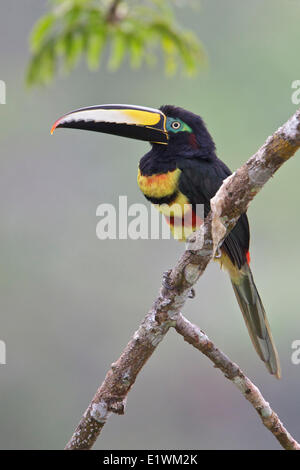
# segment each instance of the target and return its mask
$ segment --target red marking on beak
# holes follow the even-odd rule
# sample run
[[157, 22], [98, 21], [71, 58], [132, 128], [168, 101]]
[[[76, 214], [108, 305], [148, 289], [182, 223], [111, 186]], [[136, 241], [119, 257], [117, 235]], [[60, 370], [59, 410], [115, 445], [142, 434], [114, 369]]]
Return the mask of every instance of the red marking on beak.
[[246, 254], [247, 264], [250, 265], [250, 253], [249, 250]]
[[51, 135], [52, 135], [54, 131], [59, 124], [59, 122], [60, 122], [62, 118], [59, 118], [54, 124], [51, 129]]

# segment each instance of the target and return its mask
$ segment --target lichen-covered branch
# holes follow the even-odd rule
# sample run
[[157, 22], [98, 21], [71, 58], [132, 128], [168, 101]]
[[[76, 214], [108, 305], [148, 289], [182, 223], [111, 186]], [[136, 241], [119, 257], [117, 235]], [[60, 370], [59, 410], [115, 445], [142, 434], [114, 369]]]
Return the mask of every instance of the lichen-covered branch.
[[300, 445], [290, 434], [283, 425], [278, 416], [272, 409], [269, 404], [264, 398], [260, 391], [242, 371], [237, 364], [233, 363], [223, 352], [219, 350], [203, 331], [197, 326], [188, 321], [184, 316], [180, 314], [177, 319], [175, 328], [177, 332], [183, 336], [184, 340], [193, 346], [210, 359], [216, 368], [220, 369], [226, 378], [233, 382], [258, 413], [263, 423], [271, 432], [279, 442], [284, 449], [289, 450], [300, 450]]
[[[124, 410], [127, 394], [134, 383], [138, 373], [152, 354], [171, 326], [178, 325], [181, 317], [179, 316], [191, 289], [203, 273], [218, 247], [225, 237], [234, 226], [241, 214], [246, 211], [250, 202], [263, 186], [280, 167], [283, 163], [293, 156], [300, 146], [300, 109], [281, 128], [268, 138], [265, 144], [238, 170], [225, 181], [217, 193], [211, 201], [211, 212], [206, 218], [199, 231], [193, 235], [186, 250], [168, 276], [168, 288], [162, 286], [159, 296], [156, 300], [152, 309], [146, 316], [143, 322], [128, 344], [121, 356], [111, 367], [80, 422], [66, 449], [90, 449], [95, 442], [105, 423], [108, 416], [111, 412], [122, 414]], [[268, 429], [273, 426], [272, 415], [264, 417], [264, 424], [269, 423]], [[240, 386], [246, 394], [248, 383], [245, 377], [245, 382], [241, 381]], [[273, 430], [273, 434], [281, 433], [284, 428], [277, 430]], [[252, 397], [257, 397], [258, 390]]]
[[75, 432], [66, 447], [67, 450], [82, 449], [90, 449], [95, 442], [101, 431], [107, 419], [111, 413], [124, 414], [127, 395], [135, 381], [139, 372], [164, 337], [168, 330], [175, 322], [170, 314], [167, 320], [160, 322], [155, 319], [155, 317], [165, 316], [164, 311], [167, 305], [161, 297], [159, 301], [146, 316], [143, 322], [133, 336], [120, 357], [111, 367], [82, 418]]

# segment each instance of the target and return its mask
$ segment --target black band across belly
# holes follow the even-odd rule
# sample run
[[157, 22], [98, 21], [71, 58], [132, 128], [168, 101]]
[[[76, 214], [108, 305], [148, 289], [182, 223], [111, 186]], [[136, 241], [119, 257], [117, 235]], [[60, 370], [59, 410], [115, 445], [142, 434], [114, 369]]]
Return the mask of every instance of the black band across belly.
[[176, 191], [170, 195], [163, 197], [157, 198], [149, 196], [148, 197], [145, 193], [144, 196], [147, 197], [145, 198], [151, 202], [151, 203], [160, 205], [163, 204], [170, 204], [175, 201], [179, 193], [179, 191]]

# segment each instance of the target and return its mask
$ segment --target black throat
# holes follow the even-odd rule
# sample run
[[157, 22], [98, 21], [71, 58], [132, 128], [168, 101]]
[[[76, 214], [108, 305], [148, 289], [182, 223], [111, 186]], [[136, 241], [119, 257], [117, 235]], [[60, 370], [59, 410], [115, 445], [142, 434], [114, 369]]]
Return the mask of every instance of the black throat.
[[174, 155], [170, 155], [169, 152], [166, 152], [166, 146], [162, 146], [158, 144], [154, 144], [151, 150], [146, 154], [142, 157], [139, 163], [139, 167], [140, 171], [143, 176], [150, 176], [156, 174], [162, 174], [166, 173], [170, 171], [174, 171], [177, 167], [176, 158]]

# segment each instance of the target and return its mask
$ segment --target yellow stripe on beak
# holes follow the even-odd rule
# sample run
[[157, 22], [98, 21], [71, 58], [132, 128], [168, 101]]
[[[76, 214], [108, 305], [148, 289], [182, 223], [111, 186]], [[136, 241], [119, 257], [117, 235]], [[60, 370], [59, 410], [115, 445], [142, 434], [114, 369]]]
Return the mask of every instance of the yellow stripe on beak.
[[126, 116], [129, 118], [127, 124], [132, 123], [138, 125], [150, 126], [154, 126], [159, 123], [161, 118], [161, 114], [145, 111], [130, 109], [126, 109], [118, 111], [126, 117]]

